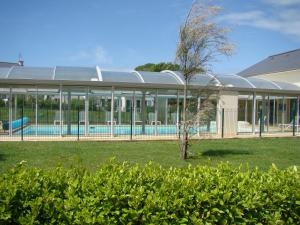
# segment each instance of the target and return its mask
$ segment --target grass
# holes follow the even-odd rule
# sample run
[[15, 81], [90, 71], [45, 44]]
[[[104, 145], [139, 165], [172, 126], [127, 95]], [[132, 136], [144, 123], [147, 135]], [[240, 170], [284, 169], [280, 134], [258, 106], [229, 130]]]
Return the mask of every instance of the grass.
[[47, 169], [60, 165], [67, 167], [80, 163], [91, 171], [94, 171], [98, 165], [114, 157], [119, 161], [128, 161], [131, 163], [136, 163], [145, 164], [151, 160], [160, 164], [165, 167], [173, 166], [178, 167], [186, 166], [190, 163], [193, 165], [198, 164], [214, 166], [220, 162], [230, 161], [235, 167], [241, 164], [247, 164], [251, 167], [257, 166], [263, 169], [268, 169], [273, 162], [280, 168], [285, 168], [293, 165], [300, 166], [300, 138], [265, 138], [261, 139], [240, 139], [210, 140], [194, 141], [190, 149], [191, 153], [189, 159], [185, 161], [180, 160], [179, 155], [178, 143], [174, 141], [161, 141], [129, 142], [0, 142], [0, 172], [2, 173], [24, 159], [28, 166], [34, 166]]

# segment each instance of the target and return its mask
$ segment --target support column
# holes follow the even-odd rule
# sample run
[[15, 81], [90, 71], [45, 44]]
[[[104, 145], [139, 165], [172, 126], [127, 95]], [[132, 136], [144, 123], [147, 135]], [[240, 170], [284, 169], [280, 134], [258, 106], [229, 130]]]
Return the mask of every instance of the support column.
[[276, 121], [276, 101], [274, 96], [273, 103], [273, 127], [275, 127]]
[[110, 122], [111, 120], [110, 129], [111, 137], [115, 136], [114, 135], [114, 87], [112, 87], [111, 92], [111, 107]]
[[121, 97], [122, 96], [118, 97], [118, 124], [121, 125], [122, 123], [121, 119], [122, 121], [122, 114], [121, 110], [122, 106], [122, 101]]
[[249, 121], [248, 120], [247, 116], [248, 118], [248, 96], [247, 99], [245, 101], [245, 116], [244, 114], [245, 118], [245, 122]]
[[280, 101], [278, 100], [280, 99], [276, 100], [277, 101], [276, 110], [276, 123], [278, 126], [279, 120], [279, 107]]
[[158, 104], [158, 90], [156, 90], [154, 103], [155, 105], [154, 104], [155, 112], [155, 135], [157, 135], [157, 126], [158, 112], [158, 106], [157, 108]]
[[177, 95], [176, 110], [176, 128], [178, 134], [179, 120], [179, 115], [180, 117], [179, 112], [179, 91], [177, 91]]
[[68, 94], [68, 105], [67, 110], [68, 108], [67, 113], [68, 111], [67, 124], [67, 134], [70, 135], [71, 135], [71, 93], [69, 89]]
[[135, 135], [135, 132], [136, 128], [135, 130], [136, 124], [136, 100], [135, 91], [133, 91], [133, 135]]
[[270, 119], [270, 97], [268, 93], [267, 102], [267, 132], [269, 132], [269, 127], [270, 123], [269, 125]]
[[168, 125], [168, 99], [166, 96], [165, 107], [165, 125]]
[[18, 96], [19, 95], [15, 94], [14, 103], [14, 118], [12, 119], [17, 120], [18, 119], [17, 116], [17, 109], [18, 111], [17, 106], [17, 100]]
[[12, 119], [13, 115], [11, 114], [13, 114], [12, 109], [12, 89], [10, 86], [9, 91], [9, 136], [12, 136]]
[[198, 134], [199, 137], [200, 135], [200, 111], [201, 103], [201, 99], [202, 98], [198, 97], [197, 108], [197, 112], [196, 116], [197, 120]]
[[[285, 123], [285, 114], [284, 116], [285, 112], [285, 99], [283, 95], [282, 100], [282, 124], [286, 124]], [[284, 132], [284, 125], [282, 127], [282, 132]]]
[[142, 124], [142, 134], [146, 134], [145, 130], [146, 118], [146, 95], [144, 90], [142, 93], [142, 97], [141, 110], [142, 116], [141, 114]]
[[[222, 105], [221, 107], [220, 98], [217, 102], [217, 106], [216, 121], [216, 133], [220, 138], [222, 135]], [[221, 96], [220, 92], [218, 95], [219, 99]]]
[[62, 86], [60, 86], [60, 92], [59, 107], [59, 111], [60, 127], [60, 135], [62, 138], [63, 132], [63, 119], [62, 104]]
[[252, 114], [252, 133], [255, 134], [256, 128], [256, 124], [255, 126], [256, 120], [256, 109], [257, 111], [256, 106], [256, 94], [254, 91], [253, 96], [253, 105], [252, 109], [253, 107]]
[[85, 136], [89, 135], [89, 88], [87, 88], [85, 98], [85, 124], [84, 122], [85, 126]]
[[38, 89], [36, 86], [36, 94], [35, 109], [35, 128], [36, 126], [35, 132], [36, 137], [38, 133]]

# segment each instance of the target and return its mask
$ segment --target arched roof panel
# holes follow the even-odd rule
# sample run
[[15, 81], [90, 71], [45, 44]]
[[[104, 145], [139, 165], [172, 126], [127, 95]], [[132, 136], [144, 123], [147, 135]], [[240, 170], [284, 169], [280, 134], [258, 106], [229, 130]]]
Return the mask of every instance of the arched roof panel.
[[0, 78], [6, 78], [8, 74], [11, 69], [11, 68], [6, 67], [8, 68], [6, 68], [5, 66], [4, 68], [0, 68]]
[[101, 70], [101, 71], [103, 82], [108, 82], [119, 83], [117, 82], [126, 83], [134, 83], [134, 84], [138, 83], [142, 83], [141, 79], [139, 77], [136, 73], [133, 72], [117, 71]]
[[52, 80], [53, 70], [55, 69], [48, 67], [28, 67], [16, 66], [12, 68], [8, 74], [7, 78], [10, 79], [21, 79], [40, 80]]
[[168, 73], [156, 72], [152, 72], [138, 71], [138, 72], [142, 77], [145, 83], [154, 84], [164, 84], [179, 85], [182, 83], [172, 75]]
[[253, 87], [253, 85], [245, 79], [242, 78], [236, 75], [216, 75], [215, 77], [222, 85], [222, 86], [226, 87], [243, 88], [252, 89]]
[[211, 76], [207, 74], [196, 74], [190, 79], [189, 84], [192, 85], [197, 85], [205, 87], [206, 86], [219, 86], [219, 81], [213, 76]]
[[267, 89], [280, 90], [280, 88], [275, 84], [274, 83], [267, 80], [262, 79], [260, 78], [250, 77], [245, 79], [249, 80], [255, 87], [255, 88], [260, 89]]
[[99, 80], [97, 71], [95, 67], [65, 67], [57, 66], [55, 69], [54, 80], [64, 80], [83, 81], [97, 81]]

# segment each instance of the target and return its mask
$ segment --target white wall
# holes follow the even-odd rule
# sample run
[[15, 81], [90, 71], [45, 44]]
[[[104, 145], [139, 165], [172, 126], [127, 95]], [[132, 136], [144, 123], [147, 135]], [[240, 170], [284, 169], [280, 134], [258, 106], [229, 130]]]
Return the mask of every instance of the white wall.
[[300, 70], [292, 70], [294, 71], [289, 71], [276, 73], [266, 74], [255, 76], [256, 77], [265, 79], [273, 81], [277, 81], [290, 83], [294, 84], [298, 86], [300, 86]]

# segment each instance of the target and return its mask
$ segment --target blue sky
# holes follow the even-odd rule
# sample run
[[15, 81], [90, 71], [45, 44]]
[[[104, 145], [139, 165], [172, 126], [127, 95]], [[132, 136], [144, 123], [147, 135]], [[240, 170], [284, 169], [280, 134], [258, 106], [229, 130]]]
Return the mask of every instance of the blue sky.
[[[1, 34], [0, 39], [0, 61], [16, 61], [21, 51], [26, 65], [31, 66], [53, 66], [57, 65], [74, 66], [91, 66], [98, 65], [103, 68], [109, 68], [130, 69], [148, 62], [174, 61], [177, 40], [179, 27], [183, 20], [192, 2], [191, 0], [129, 0], [125, 1], [119, 0], [44, 0], [1, 0], [0, 15]], [[216, 0], [216, 4], [221, 5], [224, 9], [218, 20], [222, 25], [229, 26], [232, 30], [229, 37], [236, 47], [234, 55], [229, 58], [220, 58], [212, 64], [215, 71], [221, 73], [235, 73], [272, 54], [290, 50], [300, 48], [300, 0]]]

